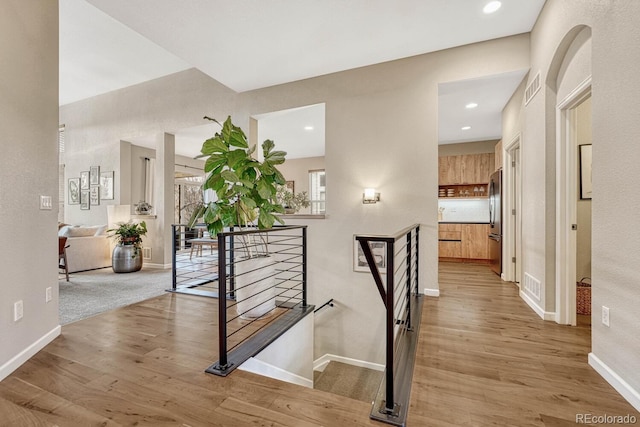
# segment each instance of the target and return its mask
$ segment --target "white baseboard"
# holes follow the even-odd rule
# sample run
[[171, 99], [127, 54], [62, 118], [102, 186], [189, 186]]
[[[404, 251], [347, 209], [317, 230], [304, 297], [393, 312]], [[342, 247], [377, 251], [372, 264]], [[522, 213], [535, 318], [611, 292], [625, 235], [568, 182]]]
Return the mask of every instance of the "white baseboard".
[[640, 393], [636, 390], [614, 371], [595, 355], [591, 351], [588, 355], [588, 364], [599, 374], [617, 391], [637, 410], [640, 411]]
[[539, 317], [546, 321], [555, 321], [555, 312], [547, 312], [542, 309], [531, 297], [521, 290], [520, 289], [519, 295]]
[[385, 365], [350, 358], [331, 354], [325, 354], [319, 358], [314, 361], [314, 371], [320, 371], [322, 372], [331, 361], [339, 362], [351, 365], [353, 366], [362, 367], [378, 371], [384, 371]]
[[267, 363], [258, 359], [252, 357], [239, 366], [238, 369], [246, 371], [291, 383], [303, 386], [309, 388], [313, 388], [313, 380], [305, 378]]
[[146, 268], [153, 269], [168, 269], [172, 268], [172, 263], [166, 264], [150, 263], [146, 262], [142, 265]]
[[440, 294], [439, 289], [433, 289], [425, 288], [424, 291], [423, 290], [425, 296], [434, 297], [439, 297]]
[[17, 369], [53, 340], [61, 334], [61, 326], [57, 325], [54, 329], [47, 333], [17, 355], [0, 367], [0, 381], [1, 381]]

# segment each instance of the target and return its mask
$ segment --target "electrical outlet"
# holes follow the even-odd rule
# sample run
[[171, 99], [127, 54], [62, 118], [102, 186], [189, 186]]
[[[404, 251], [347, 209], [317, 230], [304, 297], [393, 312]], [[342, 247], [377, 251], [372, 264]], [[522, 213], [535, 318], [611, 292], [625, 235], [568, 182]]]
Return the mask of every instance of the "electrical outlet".
[[605, 326], [609, 327], [610, 325], [610, 312], [608, 307], [604, 306], [602, 306], [602, 324]]
[[20, 300], [14, 303], [14, 322], [16, 322], [22, 318], [23, 316], [23, 302], [24, 301]]
[[52, 289], [51, 287], [47, 287], [46, 289], [46, 293], [45, 302], [49, 303], [52, 299]]

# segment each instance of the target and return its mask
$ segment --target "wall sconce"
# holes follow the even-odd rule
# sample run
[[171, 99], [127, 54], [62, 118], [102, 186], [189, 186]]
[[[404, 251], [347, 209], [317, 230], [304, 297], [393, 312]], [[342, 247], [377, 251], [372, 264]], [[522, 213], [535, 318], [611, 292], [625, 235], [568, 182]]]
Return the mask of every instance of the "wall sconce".
[[380, 193], [375, 192], [375, 188], [365, 188], [364, 190], [362, 202], [364, 204], [375, 204], [375, 203], [380, 201]]

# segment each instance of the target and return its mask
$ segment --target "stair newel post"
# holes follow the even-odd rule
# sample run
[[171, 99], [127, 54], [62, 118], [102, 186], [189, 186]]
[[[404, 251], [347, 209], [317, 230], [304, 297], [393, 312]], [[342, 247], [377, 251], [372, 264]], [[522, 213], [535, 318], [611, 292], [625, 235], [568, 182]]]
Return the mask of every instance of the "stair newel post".
[[305, 307], [307, 306], [307, 230], [306, 226], [302, 228], [302, 290], [302, 306]]
[[412, 240], [411, 236], [412, 234], [412, 229], [407, 233], [406, 240], [406, 279], [405, 288], [407, 305], [406, 326], [407, 330], [411, 330], [411, 301], [412, 301], [411, 297], [412, 279], [411, 275], [412, 265], [412, 246], [411, 248]]
[[218, 368], [222, 371], [226, 370], [228, 364], [227, 357], [227, 309], [226, 305], [227, 301], [227, 276], [226, 271], [227, 267], [226, 238], [222, 232], [217, 234], [218, 244], [218, 279], [219, 283], [218, 298], [219, 307], [218, 312], [219, 360], [219, 364]]
[[394, 310], [394, 240], [388, 240], [386, 246], [386, 259], [387, 263], [386, 280], [386, 373], [386, 398], [384, 412], [390, 414], [394, 412], [394, 331], [395, 327]]

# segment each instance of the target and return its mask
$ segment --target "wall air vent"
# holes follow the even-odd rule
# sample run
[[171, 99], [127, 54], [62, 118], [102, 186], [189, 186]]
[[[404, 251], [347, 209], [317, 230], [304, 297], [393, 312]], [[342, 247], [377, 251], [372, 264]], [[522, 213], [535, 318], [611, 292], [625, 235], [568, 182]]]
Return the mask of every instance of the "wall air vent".
[[524, 287], [526, 292], [531, 295], [536, 297], [539, 302], [540, 300], [541, 282], [528, 273], [525, 273], [524, 278]]
[[538, 70], [538, 72], [527, 87], [525, 91], [525, 105], [527, 105], [533, 98], [539, 90], [540, 88], [540, 73]]

